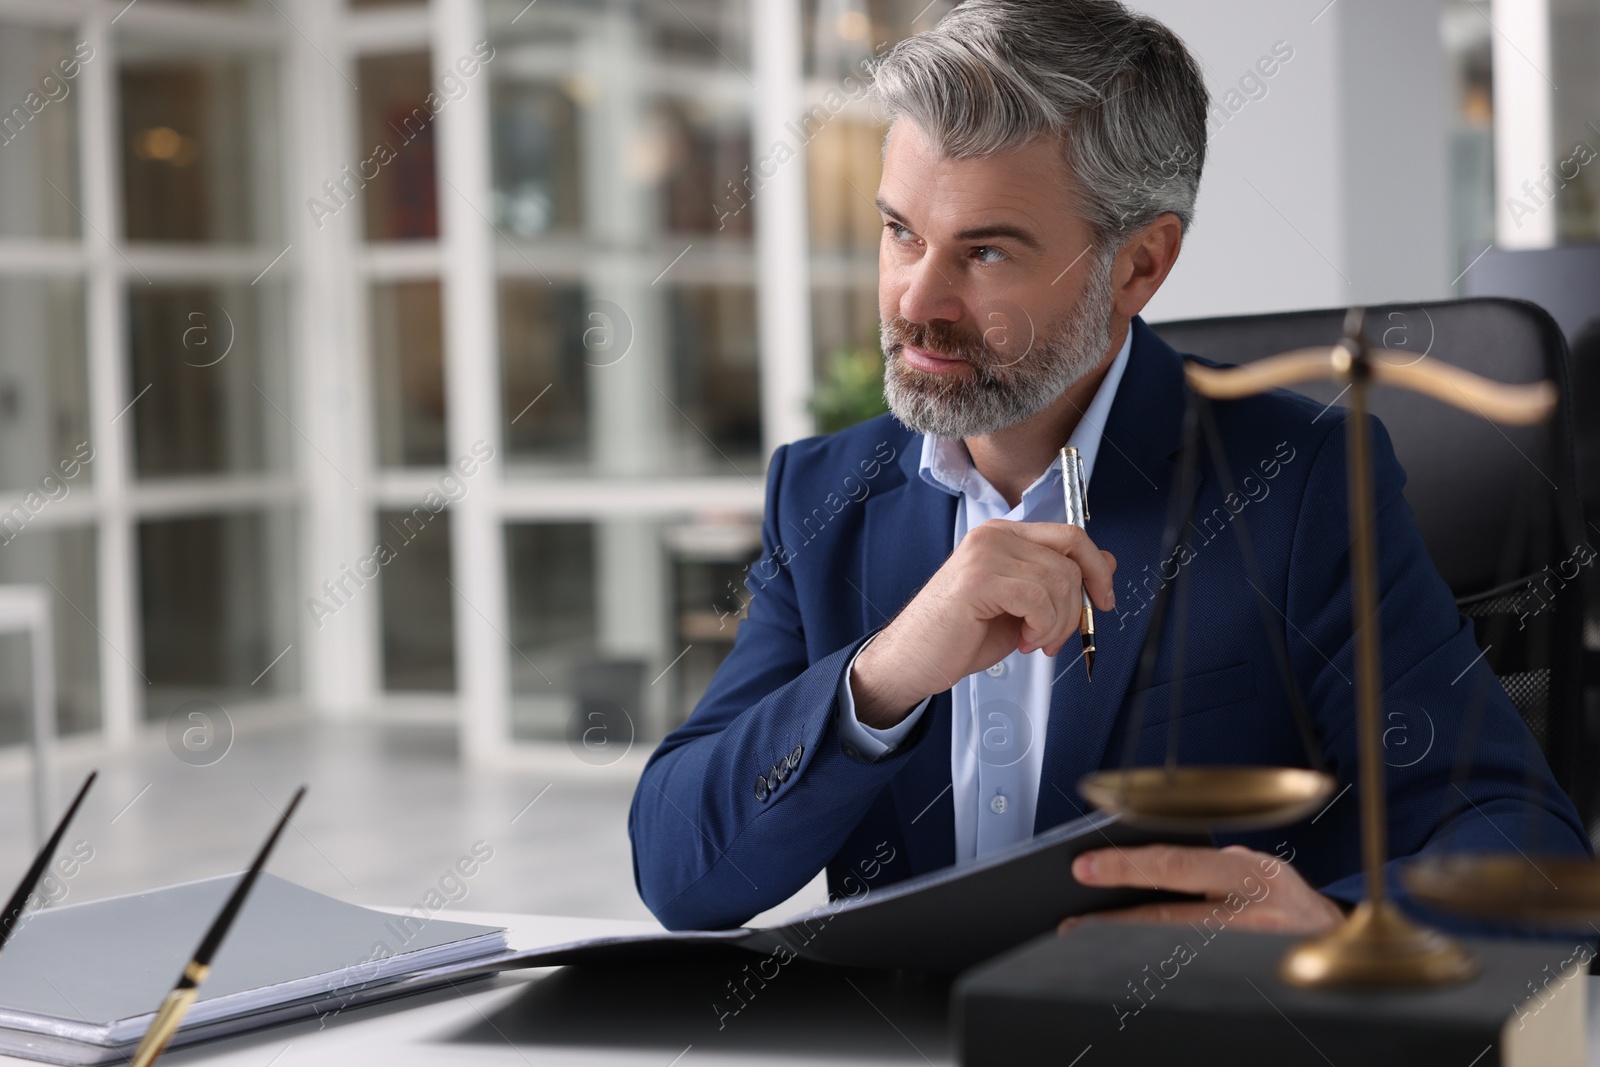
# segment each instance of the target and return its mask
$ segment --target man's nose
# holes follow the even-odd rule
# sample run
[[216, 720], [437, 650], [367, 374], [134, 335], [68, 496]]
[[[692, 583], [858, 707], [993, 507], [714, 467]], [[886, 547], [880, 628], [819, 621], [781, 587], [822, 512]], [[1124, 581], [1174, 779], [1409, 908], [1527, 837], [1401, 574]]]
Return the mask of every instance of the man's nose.
[[955, 288], [930, 257], [924, 257], [921, 261], [907, 269], [904, 277], [906, 283], [899, 300], [899, 313], [910, 322], [925, 323], [933, 320], [958, 321], [962, 316], [962, 304]]

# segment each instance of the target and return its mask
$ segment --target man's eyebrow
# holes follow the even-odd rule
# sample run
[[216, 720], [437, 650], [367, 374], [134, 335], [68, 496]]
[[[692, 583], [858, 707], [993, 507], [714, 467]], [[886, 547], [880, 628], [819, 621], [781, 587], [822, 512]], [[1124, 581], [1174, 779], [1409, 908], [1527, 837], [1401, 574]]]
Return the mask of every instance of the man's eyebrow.
[[874, 199], [874, 203], [878, 211], [882, 214], [887, 216], [900, 224], [910, 228], [905, 217], [888, 205], [881, 195]]
[[979, 240], [997, 238], [1010, 238], [1035, 251], [1042, 251], [1042, 244], [1028, 231], [1020, 227], [1004, 224], [992, 224], [961, 231], [955, 235], [957, 240]]
[[[1043, 251], [1042, 243], [1029, 231], [1023, 228], [1006, 224], [991, 224], [962, 230], [954, 236], [958, 240], [980, 240], [998, 238], [1010, 238], [1035, 251]], [[885, 202], [881, 196], [873, 201], [880, 213], [909, 229], [909, 224], [904, 217]]]

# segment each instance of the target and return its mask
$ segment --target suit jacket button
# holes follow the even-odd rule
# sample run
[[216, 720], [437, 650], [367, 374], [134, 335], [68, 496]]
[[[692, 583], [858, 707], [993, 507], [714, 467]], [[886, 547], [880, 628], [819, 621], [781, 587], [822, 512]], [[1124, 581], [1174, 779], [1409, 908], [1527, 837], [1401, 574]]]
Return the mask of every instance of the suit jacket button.
[[789, 759], [794, 768], [798, 766], [804, 753], [804, 745], [797, 745], [790, 754]]
[[780, 760], [769, 770], [768, 775], [769, 780], [781, 783], [787, 780], [789, 776], [789, 769], [786, 760]]
[[770, 794], [770, 788], [767, 779], [764, 775], [758, 775], [755, 786], [755, 794], [758, 800], [765, 803], [768, 799]]

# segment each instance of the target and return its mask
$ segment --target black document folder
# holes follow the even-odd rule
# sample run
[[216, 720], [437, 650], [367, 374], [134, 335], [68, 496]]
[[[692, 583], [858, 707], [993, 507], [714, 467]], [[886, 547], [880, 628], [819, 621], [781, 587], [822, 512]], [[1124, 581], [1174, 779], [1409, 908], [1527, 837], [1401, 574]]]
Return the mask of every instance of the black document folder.
[[1209, 838], [1140, 831], [1098, 812], [1054, 828], [1003, 851], [825, 904], [776, 926], [718, 931], [686, 931], [599, 938], [519, 952], [465, 970], [499, 970], [584, 963], [630, 963], [738, 949], [856, 967], [956, 973], [1055, 928], [1066, 917], [1180, 896], [1148, 890], [1085, 887], [1072, 879], [1071, 863], [1078, 854], [1099, 848], [1153, 843], [1210, 844]]

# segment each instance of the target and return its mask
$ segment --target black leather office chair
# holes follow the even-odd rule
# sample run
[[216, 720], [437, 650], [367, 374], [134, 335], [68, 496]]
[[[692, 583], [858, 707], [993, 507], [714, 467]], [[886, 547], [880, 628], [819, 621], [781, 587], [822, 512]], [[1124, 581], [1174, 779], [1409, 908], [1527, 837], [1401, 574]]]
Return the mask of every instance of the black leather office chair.
[[[1584, 520], [1581, 533], [1591, 544], [1600, 545], [1600, 418], [1595, 417], [1600, 411], [1600, 315], [1580, 328], [1571, 338], [1571, 359], [1574, 411], [1584, 413], [1587, 417], [1575, 419], [1575, 445], [1578, 482]], [[1585, 705], [1592, 719], [1600, 720], [1600, 566], [1587, 569], [1586, 598], [1586, 619], [1584, 637], [1586, 658]]]
[[[1586, 413], [1587, 417], [1575, 423], [1575, 451], [1582, 507], [1585, 518], [1585, 534], [1600, 540], [1600, 487], [1600, 417], [1600, 363], [1600, 316], [1589, 320], [1571, 339], [1571, 356], [1574, 411]], [[1591, 604], [1591, 611], [1600, 605]]]
[[[1411, 351], [1511, 384], [1549, 378], [1557, 383], [1563, 401], [1554, 419], [1540, 427], [1499, 426], [1417, 394], [1380, 387], [1371, 393], [1370, 408], [1384, 422], [1407, 474], [1406, 494], [1434, 562], [1474, 625], [1480, 644], [1492, 643], [1485, 655], [1594, 835], [1600, 804], [1596, 791], [1596, 735], [1583, 716], [1583, 578], [1559, 576], [1583, 540], [1574, 462], [1570, 382], [1565, 340], [1551, 317], [1534, 304], [1503, 298], [1478, 299], [1374, 307], [1367, 310], [1367, 337], [1374, 346]], [[1155, 323], [1155, 331], [1178, 350], [1223, 362], [1244, 363], [1290, 349], [1338, 341], [1345, 309], [1323, 310]], [[1323, 403], [1334, 403], [1340, 387], [1309, 383], [1302, 392]], [[1516, 568], [1507, 582], [1507, 560]]]

